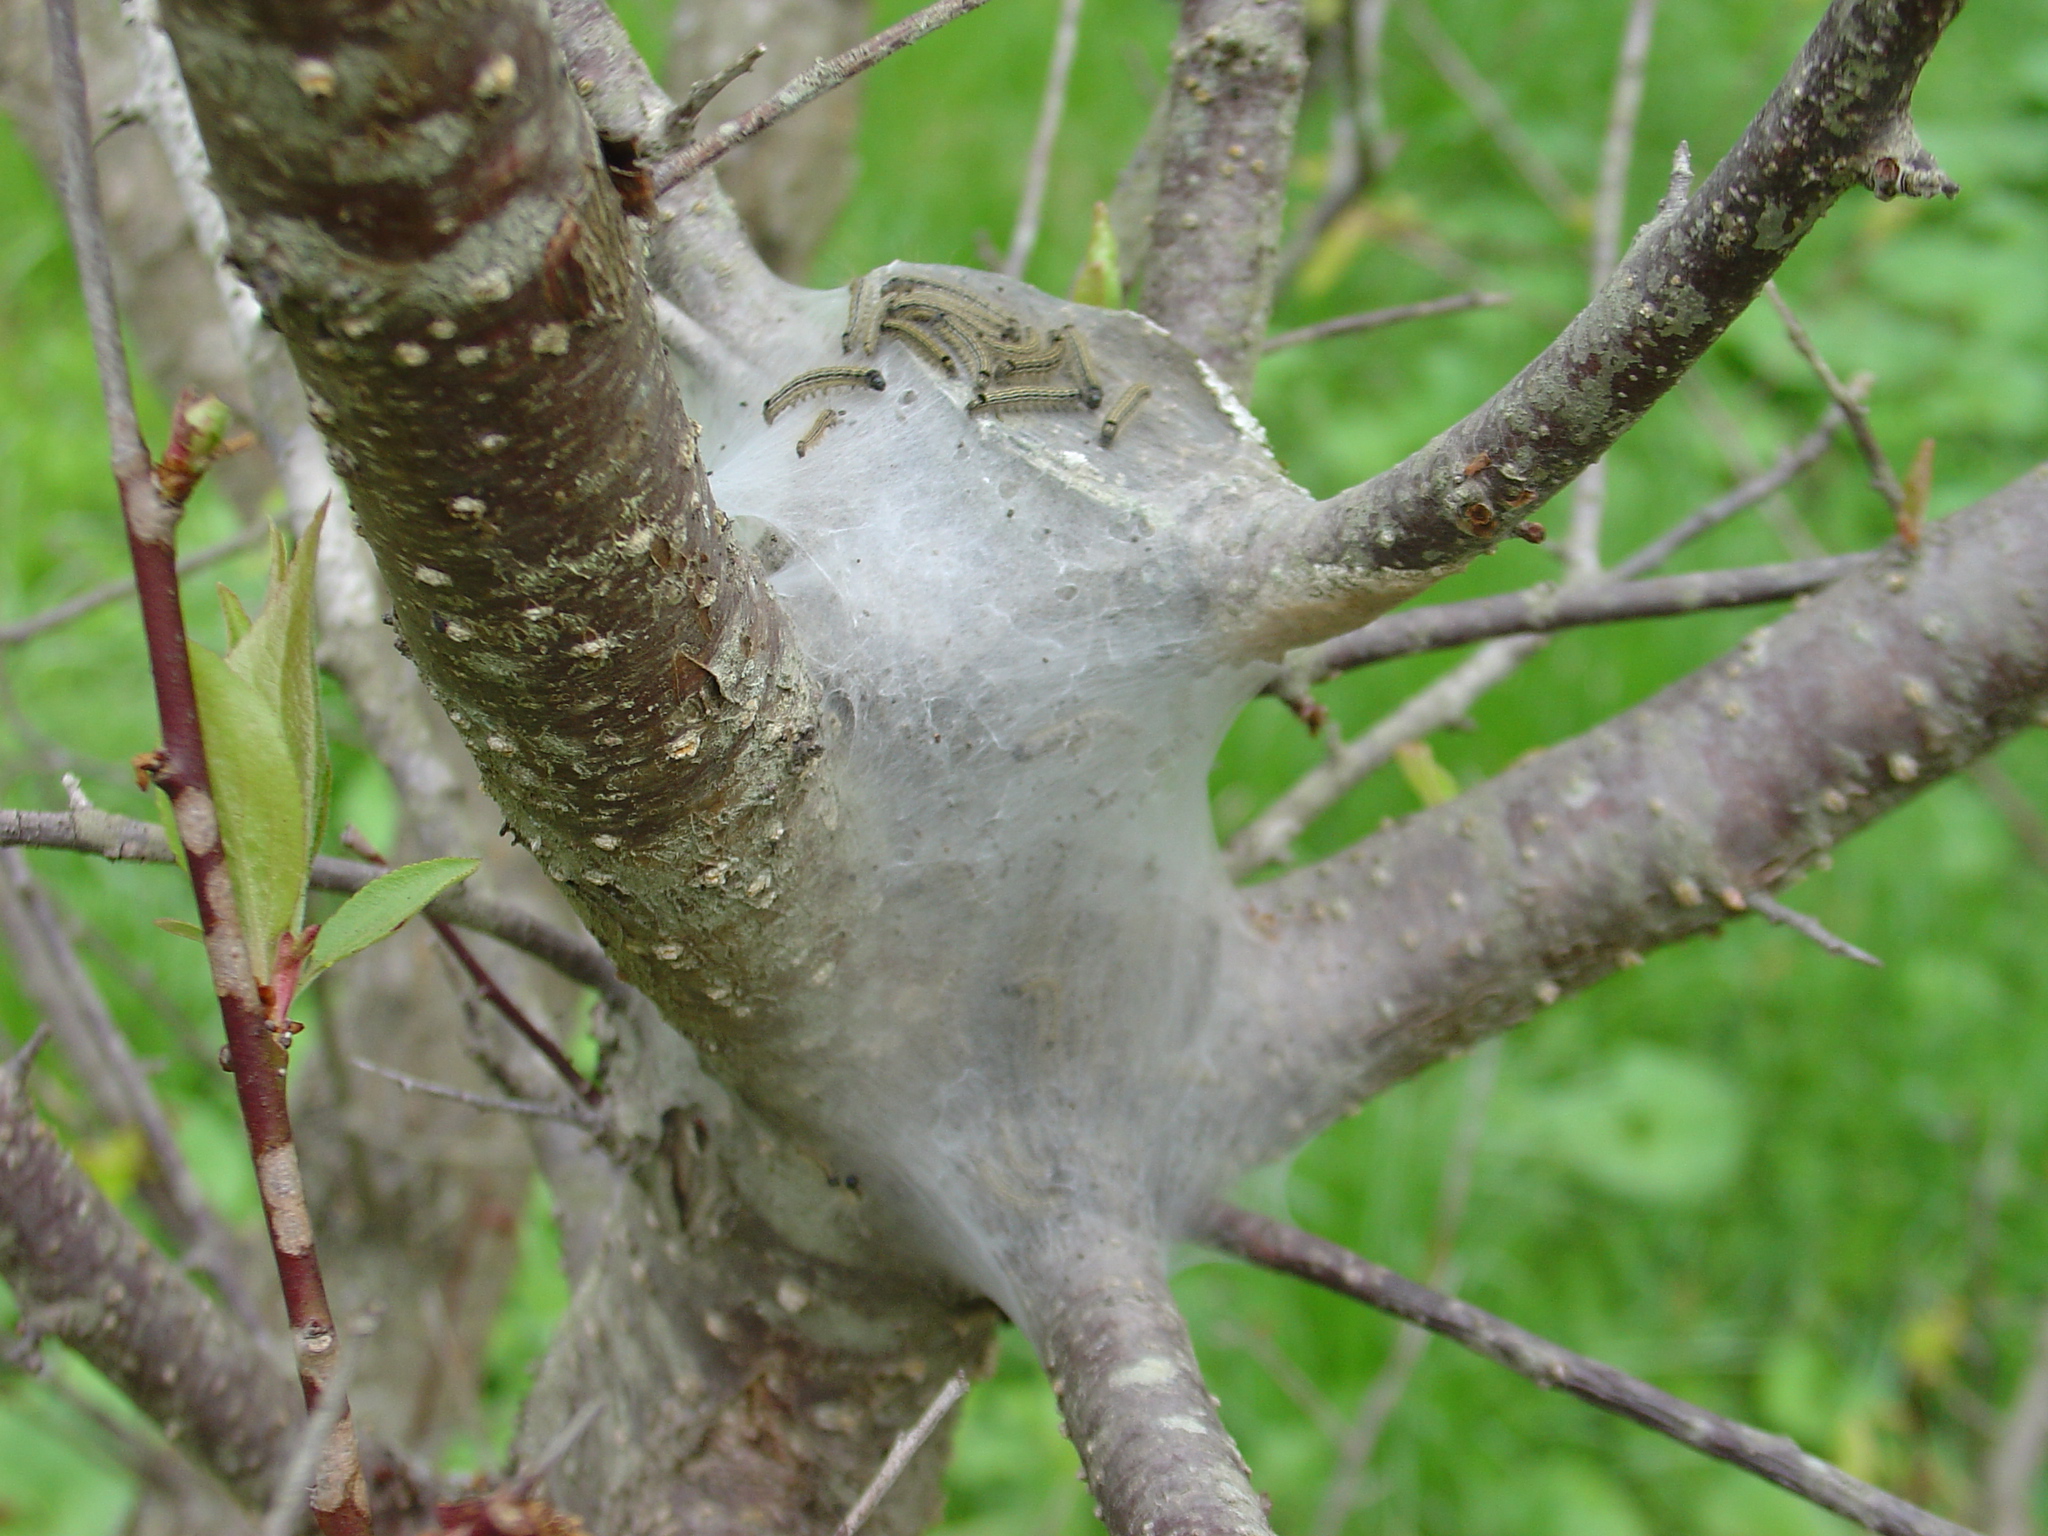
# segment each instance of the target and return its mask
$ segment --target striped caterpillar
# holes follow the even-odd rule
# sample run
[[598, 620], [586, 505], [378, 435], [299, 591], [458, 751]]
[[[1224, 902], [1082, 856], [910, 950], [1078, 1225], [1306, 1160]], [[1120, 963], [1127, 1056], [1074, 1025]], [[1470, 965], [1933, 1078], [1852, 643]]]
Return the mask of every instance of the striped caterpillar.
[[864, 387], [878, 391], [886, 389], [886, 380], [878, 369], [859, 366], [837, 366], [814, 369], [797, 376], [778, 388], [763, 404], [764, 419], [771, 424], [790, 406], [825, 389]]

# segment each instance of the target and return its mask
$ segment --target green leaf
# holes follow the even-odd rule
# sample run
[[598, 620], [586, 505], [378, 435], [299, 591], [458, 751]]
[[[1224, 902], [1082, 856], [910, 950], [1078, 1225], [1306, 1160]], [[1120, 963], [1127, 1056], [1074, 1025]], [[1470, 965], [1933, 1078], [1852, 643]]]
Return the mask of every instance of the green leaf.
[[389, 935], [441, 893], [472, 874], [482, 861], [472, 858], [437, 858], [392, 869], [353, 894], [319, 929], [315, 944], [301, 974], [302, 987], [325, 969]]
[[216, 589], [223, 617], [228, 646], [230, 651], [242, 641], [252, 626], [252, 620], [238, 595], [224, 583], [216, 582]]
[[152, 783], [150, 792], [156, 807], [159, 822], [166, 835], [173, 860], [181, 872], [189, 876], [189, 868], [184, 847], [176, 821], [174, 808], [167, 793]]
[[263, 606], [243, 636], [228, 651], [228, 666], [269, 700], [290, 752], [305, 812], [305, 840], [309, 859], [316, 848], [324, 827], [328, 779], [328, 764], [315, 667], [313, 576], [326, 505], [313, 518], [295, 550], [288, 550], [281, 532], [272, 529], [271, 578]]
[[154, 926], [170, 934], [204, 943], [204, 931], [198, 924], [182, 919], [161, 917], [152, 919]]
[[191, 664], [221, 838], [252, 963], [258, 977], [268, 981], [278, 937], [295, 926], [303, 903], [312, 854], [308, 844], [306, 803], [298, 767], [271, 699], [212, 652], [192, 645]]
[[1400, 772], [1423, 805], [1432, 807], [1456, 798], [1460, 791], [1456, 778], [1435, 758], [1430, 744], [1425, 740], [1416, 740], [1397, 745], [1394, 755]]
[[1075, 301], [1108, 308], [1122, 308], [1123, 290], [1119, 270], [1119, 254], [1106, 203], [1098, 201], [1094, 206], [1090, 235], [1084, 258], [1074, 280], [1071, 296]]

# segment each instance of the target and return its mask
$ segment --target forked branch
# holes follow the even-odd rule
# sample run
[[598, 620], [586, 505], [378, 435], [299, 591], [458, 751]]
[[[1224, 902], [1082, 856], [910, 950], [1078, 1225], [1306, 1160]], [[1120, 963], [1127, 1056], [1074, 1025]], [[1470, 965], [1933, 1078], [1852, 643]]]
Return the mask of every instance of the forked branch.
[[1932, 526], [1916, 556], [1895, 549], [1833, 585], [1731, 653], [1582, 736], [1532, 756], [1456, 798], [1368, 838], [1345, 855], [1246, 892], [1257, 916], [1238, 953], [1256, 1016], [1283, 1022], [1247, 1025], [1240, 1071], [1272, 1085], [1255, 1164], [1419, 1068], [1499, 1031], [1655, 948], [1733, 920], [1755, 894], [1779, 892], [1837, 842], [2040, 717], [2048, 694], [2048, 474], [2040, 472]]
[[1912, 86], [1961, 0], [1834, 0], [1792, 68], [1735, 147], [1691, 195], [1679, 181], [1592, 303], [1528, 366], [1483, 406], [1398, 465], [1322, 504], [1313, 519], [1269, 527], [1243, 562], [1260, 586], [1246, 613], [1257, 645], [1293, 646], [1333, 633], [1360, 611], [1370, 611], [1396, 575], [1418, 587], [1461, 565], [1505, 536], [1598, 457], [1686, 372], [1754, 297], [1801, 237], [1842, 193], [1859, 184], [1888, 195], [1932, 196], [1955, 191], [1913, 132], [1909, 109]]

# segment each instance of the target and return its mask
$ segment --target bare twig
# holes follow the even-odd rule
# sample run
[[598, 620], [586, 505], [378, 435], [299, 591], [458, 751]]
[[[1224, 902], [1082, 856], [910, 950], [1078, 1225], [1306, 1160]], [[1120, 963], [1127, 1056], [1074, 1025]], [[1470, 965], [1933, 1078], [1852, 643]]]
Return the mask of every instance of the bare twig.
[[1262, 351], [1268, 354], [1287, 348], [1336, 336], [1372, 330], [1411, 320], [1506, 304], [1513, 296], [1502, 292], [1475, 291], [1436, 299], [1382, 308], [1327, 320], [1269, 336], [1262, 342]]
[[1067, 89], [1076, 52], [1083, 0], [1061, 0], [1048, 74], [1035, 133], [1027, 160], [1019, 205], [1009, 245], [1001, 270], [1011, 277], [1022, 277], [1037, 241], [1052, 155], [1064, 113]]
[[1400, 7], [1403, 24], [1430, 62], [1536, 194], [1567, 227], [1575, 226], [1583, 216], [1584, 201], [1522, 129], [1492, 83], [1474, 66], [1422, 0], [1409, 0]]
[[[338, 1341], [313, 1241], [284, 1088], [285, 1048], [269, 1026], [225, 862], [187, 648], [176, 572], [175, 533], [182, 507], [162, 496], [136, 417], [120, 330], [95, 174], [73, 0], [46, 0], [63, 154], [63, 206], [78, 262], [112, 447], [111, 465], [119, 491], [144, 622], [164, 744], [148, 770], [170, 799], [203, 929], [232, 1067], [308, 1409], [316, 1408], [338, 1365]], [[311, 1508], [324, 1536], [369, 1536], [368, 1496], [345, 1407], [327, 1446]]]
[[1811, 433], [1781, 455], [1768, 469], [1742, 482], [1722, 496], [1701, 507], [1618, 564], [1614, 574], [1623, 580], [1647, 573], [1684, 546], [1740, 512], [1769, 498], [1824, 455], [1847, 418], [1839, 405], [1829, 405]]
[[1279, 285], [1287, 285], [1340, 214], [1375, 183], [1392, 162], [1397, 145], [1387, 129], [1382, 88], [1384, 28], [1392, 0], [1353, 0], [1349, 7], [1347, 46], [1331, 50], [1337, 56], [1337, 105], [1331, 113], [1329, 171], [1316, 202], [1287, 241], [1280, 260]]
[[1889, 1536], [1970, 1536], [1968, 1529], [1920, 1509], [1803, 1451], [1793, 1442], [1702, 1409], [1602, 1363], [1577, 1354], [1466, 1303], [1438, 1293], [1310, 1234], [1226, 1205], [1211, 1204], [1202, 1215], [1200, 1236], [1224, 1251], [1353, 1298], [1450, 1339], [1548, 1388], [1559, 1388], [1591, 1404], [1669, 1436], [1688, 1447], [1736, 1465], [1865, 1528]]
[[835, 1530], [834, 1536], [855, 1536], [912, 1459], [946, 1415], [969, 1390], [969, 1382], [965, 1370], [957, 1371], [949, 1378], [918, 1420], [897, 1437], [880, 1468]]
[[1156, 121], [1157, 192], [1129, 279], [1138, 309], [1165, 328], [1240, 394], [1248, 394], [1280, 274], [1278, 251], [1300, 97], [1307, 75], [1303, 0], [1182, 0], [1169, 88], [1163, 95]]
[[602, 1400], [593, 1400], [579, 1409], [544, 1448], [539, 1456], [514, 1479], [508, 1490], [514, 1498], [524, 1498], [530, 1495], [545, 1477], [569, 1452], [596, 1421], [604, 1407]]
[[1622, 39], [1591, 214], [1592, 231], [1589, 256], [1590, 290], [1596, 294], [1613, 270], [1620, 252], [1627, 185], [1658, 0], [1632, 0]]
[[[1231, 839], [1225, 853], [1227, 867], [1240, 878], [1284, 857], [1294, 838], [1360, 780], [1383, 765], [1401, 743], [1435, 731], [1463, 718], [1477, 698], [1508, 676], [1547, 643], [1534, 627], [1508, 638], [1491, 641], [1462, 664], [1417, 693], [1359, 737], [1345, 743], [1332, 735], [1330, 755]], [[1604, 593], [1614, 591], [1737, 512], [1772, 493], [1825, 452], [1841, 420], [1840, 407], [1831, 405], [1818, 428], [1765, 472], [1701, 508], [1612, 568], [1598, 583], [1585, 582], [1566, 588], [1573, 600], [1597, 604]], [[1291, 656], [1287, 671], [1269, 690], [1291, 700], [1304, 699], [1308, 685], [1339, 670], [1322, 659], [1372, 645], [1371, 635], [1386, 619]], [[1392, 616], [1426, 629], [1430, 622], [1424, 609]]]
[[[567, 977], [622, 1003], [635, 995], [619, 978], [604, 952], [586, 936], [565, 930], [516, 906], [457, 887], [429, 904], [428, 914], [488, 936], [542, 960]], [[48, 812], [0, 809], [0, 846], [38, 847], [93, 854], [112, 860], [167, 864], [173, 861], [162, 829], [154, 824], [99, 810]], [[359, 890], [386, 871], [365, 861], [323, 856], [315, 859], [310, 882], [314, 888], [344, 893]]]
[[820, 60], [773, 95], [663, 161], [653, 173], [657, 197], [667, 193], [773, 123], [947, 23], [984, 5], [988, 0], [938, 0], [832, 59]]
[[1882, 968], [1883, 961], [1834, 934], [1811, 916], [1790, 907], [1765, 892], [1743, 892], [1740, 905], [1773, 923], [1788, 928], [1807, 938], [1829, 953], [1875, 968]]
[[1229, 840], [1224, 855], [1227, 869], [1235, 879], [1248, 876], [1266, 865], [1286, 858], [1293, 839], [1364, 777], [1389, 761], [1398, 746], [1431, 734], [1465, 717], [1475, 701], [1548, 643], [1542, 635], [1523, 635], [1489, 642], [1465, 661], [1415, 694], [1356, 738], [1340, 742], [1333, 733], [1329, 755]]
[[1853, 381], [1846, 384], [1835, 374], [1773, 280], [1764, 284], [1766, 293], [1785, 326], [1789, 340], [1811, 368], [1848, 423], [1867, 468], [1873, 488], [1877, 490], [1896, 519], [1904, 520], [1906, 509], [1906, 494], [1875, 436], [1863, 398], [1864, 391]]
[[2034, 1536], [2033, 1506], [2044, 1458], [2048, 1458], [2048, 1308], [2044, 1308], [2036, 1323], [2028, 1367], [2005, 1415], [2001, 1419], [1985, 1468], [1985, 1508], [1990, 1536]]
[[1545, 585], [1499, 596], [1401, 610], [1312, 651], [1313, 671], [1290, 667], [1289, 682], [1315, 682], [1357, 666], [1507, 635], [1548, 632], [1593, 624], [1661, 617], [1783, 601], [1819, 589], [1866, 563], [1873, 556], [1852, 554], [1768, 565], [1697, 572], [1673, 576], [1561, 587]]
[[1384, 610], [1396, 592], [1419, 590], [1521, 530], [1547, 499], [1575, 479], [1677, 383], [1760, 291], [1804, 231], [1858, 183], [1934, 197], [1954, 189], [1912, 128], [1909, 100], [1919, 73], [1959, 8], [1956, 0], [1835, 0], [1744, 135], [1697, 188], [1669, 197], [1637, 234], [1602, 292], [1495, 396], [1398, 464], [1323, 502], [1312, 517], [1290, 514], [1245, 546], [1242, 567], [1255, 587], [1236, 608], [1248, 653], [1310, 642]]
[[709, 76], [693, 85], [676, 108], [676, 116], [684, 122], [693, 123], [719, 94], [735, 81], [749, 72], [767, 50], [767, 44], [753, 45]]
[[580, 1106], [514, 1098], [469, 1090], [430, 1081], [360, 1058], [352, 1058], [354, 1067], [390, 1081], [405, 1089], [481, 1110], [509, 1113], [559, 1120], [585, 1130], [593, 1130], [599, 1124], [592, 1112]]
[[[553, 1070], [585, 1104], [594, 1107], [602, 1102], [603, 1094], [580, 1074], [549, 1032], [536, 1023], [502, 987], [446, 919], [428, 912], [428, 920], [437, 935], [486, 1000], [514, 1030], [545, 1058]], [[349, 827], [342, 834], [343, 844], [380, 867], [388, 867], [385, 858], [355, 827]]]
[[[0, 626], [0, 648], [19, 644], [134, 593], [133, 577], [111, 579], [39, 613]], [[268, 527], [257, 525], [178, 560], [177, 571], [182, 576], [198, 571], [260, 544], [268, 537]]]
[[[1597, 297], [1618, 260], [1627, 185], [1657, 0], [1633, 0], [1625, 24], [1591, 212], [1592, 232], [1589, 253], [1589, 297]], [[1567, 571], [1582, 579], [1598, 572], [1607, 487], [1605, 458], [1590, 464], [1576, 482], [1563, 554]], [[1689, 152], [1682, 145], [1673, 175], [1690, 179]]]

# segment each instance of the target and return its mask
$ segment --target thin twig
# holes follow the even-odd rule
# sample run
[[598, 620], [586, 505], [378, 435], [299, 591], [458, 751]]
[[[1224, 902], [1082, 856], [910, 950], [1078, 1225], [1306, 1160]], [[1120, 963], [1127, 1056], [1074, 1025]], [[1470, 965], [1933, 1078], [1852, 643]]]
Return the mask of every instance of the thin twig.
[[1002, 271], [1012, 277], [1021, 277], [1033, 253], [1038, 236], [1053, 151], [1064, 113], [1067, 91], [1076, 52], [1083, 0], [1061, 0], [1048, 74], [1035, 133], [1027, 161], [1017, 214]]
[[1829, 953], [1875, 968], [1882, 968], [1883, 962], [1872, 954], [1834, 934], [1813, 917], [1788, 906], [1764, 892], [1741, 892], [1742, 903], [1769, 922], [1789, 928], [1810, 940]]
[[767, 44], [761, 43], [752, 46], [716, 72], [693, 85], [676, 107], [675, 116], [678, 121], [693, 124], [711, 102], [736, 80], [749, 72], [767, 50]]
[[507, 1489], [514, 1499], [525, 1499], [537, 1488], [542, 1480], [569, 1452], [599, 1417], [604, 1405], [601, 1400], [593, 1400], [578, 1410], [548, 1444], [529, 1467], [521, 1471]]
[[[19, 644], [134, 593], [133, 576], [106, 581], [36, 614], [0, 626], [0, 648]], [[178, 560], [176, 569], [181, 577], [207, 567], [262, 543], [268, 536], [268, 526], [259, 524]]]
[[1845, 415], [1874, 486], [1896, 519], [1904, 520], [1907, 508], [1906, 494], [1874, 434], [1862, 394], [1855, 381], [1845, 384], [1833, 371], [1773, 281], [1765, 283], [1765, 292], [1782, 320], [1793, 346], [1810, 366], [1828, 394]]
[[1387, 132], [1382, 85], [1384, 28], [1392, 0], [1351, 0], [1347, 46], [1328, 50], [1338, 60], [1334, 90], [1340, 99], [1331, 114], [1329, 170], [1315, 204], [1289, 238], [1281, 256], [1277, 287], [1284, 290], [1338, 217], [1377, 182], [1391, 164], [1398, 144]]
[[[437, 897], [426, 912], [495, 939], [547, 963], [568, 978], [601, 993], [611, 1002], [625, 1004], [634, 996], [599, 947], [585, 935], [565, 930], [512, 904], [457, 888]], [[154, 824], [100, 810], [44, 812], [0, 808], [0, 846], [38, 847], [93, 854], [110, 860], [166, 864], [173, 861], [162, 829]], [[310, 882], [313, 888], [344, 893], [357, 891], [387, 871], [365, 861], [322, 856], [314, 861]]]
[[1851, 554], [1801, 561], [1572, 586], [1545, 585], [1496, 596], [1398, 611], [1315, 650], [1313, 674], [1290, 673], [1290, 679], [1313, 682], [1362, 665], [1513, 634], [1540, 633], [1611, 622], [1664, 617], [1783, 601], [1820, 589], [1872, 561], [1874, 554]]
[[936, 0], [909, 17], [830, 59], [820, 60], [774, 94], [660, 163], [653, 176], [658, 197], [662, 196], [724, 156], [730, 150], [789, 114], [951, 21], [982, 6], [988, 0]]
[[1479, 308], [1501, 306], [1511, 301], [1512, 295], [1502, 292], [1475, 291], [1424, 301], [1387, 307], [1339, 317], [1271, 335], [1262, 342], [1262, 351], [1268, 354], [1298, 345], [1346, 334], [1374, 330], [1402, 322]]
[[[201, 924], [235, 1084], [295, 1350], [301, 1389], [309, 1410], [318, 1407], [339, 1365], [342, 1353], [316, 1252], [289, 1116], [283, 1046], [268, 1022], [223, 851], [187, 646], [176, 569], [175, 535], [182, 507], [162, 494], [137, 418], [121, 334], [96, 176], [73, 0], [46, 0], [62, 156], [62, 203], [78, 264], [111, 445], [110, 457], [135, 574], [162, 736], [162, 748], [148, 759], [150, 778], [170, 799]], [[321, 1458], [319, 1486], [312, 1500], [313, 1516], [325, 1536], [370, 1536], [368, 1497], [345, 1405]], [[177, 448], [182, 410], [169, 440]]]
[[898, 1436], [878, 1471], [835, 1530], [834, 1536], [855, 1536], [917, 1452], [929, 1438], [944, 1417], [969, 1389], [969, 1382], [964, 1369], [953, 1374], [917, 1421]]
[[[426, 914], [434, 931], [483, 996], [523, 1039], [545, 1058], [556, 1073], [584, 1103], [594, 1108], [602, 1102], [603, 1094], [582, 1076], [548, 1031], [535, 1022], [501, 986], [447, 920], [431, 913]], [[342, 833], [342, 843], [379, 867], [388, 867], [388, 860], [352, 825]]]
[[603, 1103], [603, 1092], [582, 1076], [552, 1036], [536, 1022], [505, 991], [446, 919], [430, 914], [427, 918], [437, 935], [493, 1008], [543, 1057], [561, 1080], [586, 1104], [594, 1108]]
[[1221, 1203], [1209, 1205], [1201, 1217], [1200, 1237], [1259, 1266], [1301, 1278], [1426, 1328], [1549, 1388], [1559, 1388], [1593, 1405], [1664, 1434], [1693, 1449], [1736, 1465], [1882, 1536], [1973, 1536], [1966, 1528], [1922, 1510], [1801, 1450], [1795, 1443], [1700, 1408], [1607, 1365], [1571, 1351], [1461, 1301], [1439, 1294], [1323, 1239]]
[[[1657, 0], [1632, 0], [1624, 28], [1591, 213], [1592, 234], [1589, 244], [1589, 296], [1596, 299], [1619, 259], [1627, 186]], [[1599, 572], [1601, 536], [1607, 492], [1607, 472], [1604, 458], [1586, 467], [1575, 484], [1563, 554], [1567, 571], [1582, 580]], [[1686, 161], [1686, 176], [1689, 183], [1689, 153], [1681, 149]]]
[[597, 1117], [580, 1105], [567, 1105], [515, 1098], [464, 1089], [423, 1079], [358, 1057], [350, 1059], [355, 1067], [390, 1081], [409, 1091], [443, 1099], [479, 1110], [501, 1112], [562, 1121], [587, 1131], [595, 1129], [599, 1123]]
[[1839, 404], [1829, 405], [1812, 431], [1778, 458], [1769, 468], [1735, 486], [1726, 494], [1701, 507], [1614, 567], [1615, 576], [1624, 579], [1640, 576], [1655, 568], [1684, 546], [1740, 512], [1771, 497], [1826, 454], [1847, 417]]
[[1402, 19], [1411, 36], [1449, 87], [1462, 100], [1501, 151], [1556, 217], [1568, 227], [1576, 225], [1583, 215], [1583, 201], [1523, 130], [1492, 83], [1476, 68], [1421, 0], [1411, 0], [1401, 6]]
[[[1330, 755], [1232, 838], [1224, 854], [1229, 871], [1239, 879], [1285, 857], [1294, 838], [1364, 777], [1388, 761], [1397, 746], [1462, 719], [1479, 696], [1505, 678], [1547, 643], [1540, 633], [1525, 632], [1488, 643], [1460, 665], [1414, 695], [1362, 735], [1345, 743], [1332, 735]], [[1825, 452], [1842, 420], [1840, 406], [1830, 405], [1817, 429], [1784, 455], [1770, 469], [1705, 506], [1606, 572], [1599, 587], [1583, 583], [1575, 590], [1588, 595], [1642, 575], [1686, 543], [1772, 493]], [[1268, 689], [1286, 699], [1302, 701], [1310, 684], [1332, 674], [1319, 658], [1344, 647], [1369, 645], [1373, 624], [1290, 657], [1288, 671]]]

